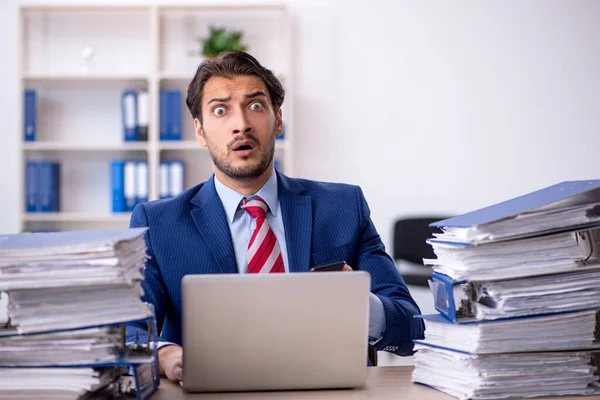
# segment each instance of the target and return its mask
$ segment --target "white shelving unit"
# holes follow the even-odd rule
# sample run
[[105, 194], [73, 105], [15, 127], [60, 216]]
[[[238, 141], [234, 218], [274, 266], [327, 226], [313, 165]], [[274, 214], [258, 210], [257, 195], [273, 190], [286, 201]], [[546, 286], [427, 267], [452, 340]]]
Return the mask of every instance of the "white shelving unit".
[[[23, 94], [26, 89], [35, 89], [37, 94], [36, 142], [24, 142], [22, 118], [19, 124], [21, 167], [20, 171], [21, 225], [23, 230], [85, 229], [127, 227], [130, 213], [111, 214], [110, 160], [115, 159], [147, 160], [149, 169], [149, 199], [158, 199], [158, 167], [162, 159], [182, 159], [185, 164], [185, 189], [208, 179], [212, 171], [208, 152], [196, 142], [192, 119], [185, 105], [187, 87], [201, 61], [198, 38], [207, 36], [211, 25], [242, 30], [249, 52], [279, 76], [286, 90], [286, 99], [284, 104], [285, 138], [276, 142], [276, 154], [286, 174], [293, 175], [293, 76], [291, 54], [292, 39], [290, 17], [285, 5], [213, 5], [180, 5], [109, 6], [99, 5], [73, 6], [21, 6], [20, 11], [20, 117], [23, 117]], [[61, 163], [61, 211], [56, 213], [25, 213], [24, 167], [26, 160], [51, 159]], [[148, 90], [150, 107], [150, 122], [147, 142], [124, 142], [121, 118], [121, 95], [126, 89]], [[164, 88], [176, 88], [182, 91], [183, 132], [181, 141], [159, 141], [159, 91]], [[93, 48], [91, 62], [87, 64], [81, 54], [83, 48]]]

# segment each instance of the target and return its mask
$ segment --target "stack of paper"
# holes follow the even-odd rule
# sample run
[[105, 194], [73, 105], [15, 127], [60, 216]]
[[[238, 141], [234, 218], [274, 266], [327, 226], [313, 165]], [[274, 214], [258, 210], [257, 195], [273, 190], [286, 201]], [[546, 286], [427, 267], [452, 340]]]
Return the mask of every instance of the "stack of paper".
[[423, 317], [425, 321], [426, 333], [424, 340], [417, 340], [416, 343], [444, 348], [448, 347], [460, 351], [477, 354], [486, 354], [531, 351], [542, 351], [584, 349], [600, 348], [596, 335], [596, 325], [597, 311], [587, 311], [493, 321], [488, 321], [477, 323], [454, 324], [438, 314]]
[[438, 315], [425, 316], [425, 339], [418, 342], [413, 381], [423, 383], [460, 398], [486, 399], [600, 393], [600, 388], [595, 351], [600, 349], [598, 326], [600, 303], [600, 180], [563, 183], [489, 207], [433, 224], [444, 232], [427, 241], [432, 245], [437, 258], [423, 261], [433, 267], [431, 286]]
[[68, 331], [61, 331], [44, 334], [18, 335], [5, 337], [0, 340], [0, 358], [2, 365], [26, 366], [47, 365], [91, 364], [117, 361], [123, 355], [125, 347], [124, 333], [122, 327], [111, 326]]
[[587, 259], [590, 252], [586, 245], [588, 236], [598, 239], [600, 233], [600, 229], [590, 229], [582, 231], [565, 233], [504, 242], [493, 242], [476, 246], [469, 243], [453, 243], [445, 242], [438, 238], [428, 240], [437, 258], [424, 260], [425, 264], [432, 266], [435, 271], [447, 275], [456, 280], [468, 279], [473, 280], [496, 279], [505, 279], [571, 271], [578, 269], [599, 267], [596, 259], [585, 264], [581, 261]]
[[415, 361], [418, 366], [414, 371], [413, 380], [435, 388], [461, 399], [484, 399], [518, 397], [530, 397], [568, 395], [594, 395], [597, 387], [596, 367], [590, 364], [590, 360], [599, 355], [591, 351], [542, 352], [532, 353], [513, 353], [482, 355], [464, 353], [427, 346], [416, 345]]
[[140, 283], [143, 278], [143, 268], [147, 258], [145, 241], [143, 237], [144, 229], [131, 230], [42, 233], [0, 236], [0, 290], [9, 294], [8, 316], [12, 326], [20, 333], [40, 332], [58, 329], [67, 329], [146, 318], [152, 314], [141, 301], [142, 291]]
[[0, 400], [37, 399], [46, 399], [75, 400], [84, 398], [88, 394], [109, 385], [112, 381], [114, 376], [114, 371], [110, 369], [76, 368], [0, 368]]
[[596, 269], [589, 271], [575, 271], [575, 272], [507, 280], [493, 281], [475, 281], [462, 285], [466, 297], [474, 300], [467, 303], [470, 307], [468, 314], [473, 316], [477, 320], [493, 319], [560, 312], [588, 309], [600, 309], [600, 270]]
[[141, 300], [143, 293], [141, 283], [146, 259], [145, 228], [124, 230], [42, 233], [0, 236], [0, 290], [8, 294], [8, 324], [0, 329], [0, 398], [26, 398], [32, 396], [52, 394], [58, 398], [78, 398], [97, 388], [105, 386], [119, 376], [121, 367], [106, 368], [107, 362], [118, 366], [129, 353], [125, 340], [125, 323], [142, 320], [152, 316], [152, 310]]

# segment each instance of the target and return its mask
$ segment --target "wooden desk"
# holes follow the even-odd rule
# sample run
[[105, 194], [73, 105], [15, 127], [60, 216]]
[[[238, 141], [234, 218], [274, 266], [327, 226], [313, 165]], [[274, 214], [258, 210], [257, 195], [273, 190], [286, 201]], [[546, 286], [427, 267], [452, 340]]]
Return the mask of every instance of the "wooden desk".
[[183, 391], [180, 386], [165, 379], [162, 379], [158, 390], [151, 399], [156, 400], [201, 399], [255, 399], [274, 398], [297, 399], [399, 399], [438, 400], [455, 399], [434, 389], [411, 383], [412, 366], [399, 366], [397, 367], [379, 367], [369, 368], [369, 374], [365, 388], [352, 390], [322, 390], [300, 391], [268, 392], [259, 392], [191, 394]]
[[[301, 391], [266, 392], [216, 393], [200, 393], [192, 394], [184, 392], [180, 386], [163, 378], [158, 390], [150, 400], [202, 399], [260, 399], [271, 398], [300, 399], [341, 399], [356, 400], [369, 399], [380, 400], [384, 399], [421, 400], [445, 400], [456, 399], [439, 391], [411, 382], [411, 374], [414, 366], [396, 366], [392, 367], [378, 367], [370, 368], [365, 388], [352, 390], [323, 390]], [[581, 400], [590, 397], [573, 396], [555, 397], [560, 400]], [[547, 397], [543, 400], [549, 400], [554, 399]]]

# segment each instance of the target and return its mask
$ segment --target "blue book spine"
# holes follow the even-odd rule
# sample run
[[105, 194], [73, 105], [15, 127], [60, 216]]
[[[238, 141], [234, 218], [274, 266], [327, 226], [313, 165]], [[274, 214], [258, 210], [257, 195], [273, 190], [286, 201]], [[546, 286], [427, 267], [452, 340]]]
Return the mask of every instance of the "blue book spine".
[[24, 141], [35, 141], [36, 133], [36, 92], [33, 90], [25, 90], [24, 107]]
[[38, 166], [37, 162], [33, 161], [29, 161], [26, 163], [25, 184], [25, 188], [26, 212], [35, 212], [37, 207], [38, 199]]
[[170, 174], [170, 162], [164, 160], [160, 162], [159, 169], [159, 198], [162, 199], [169, 198], [170, 196], [169, 192], [170, 184], [169, 176]]
[[111, 182], [112, 204], [112, 212], [117, 213], [126, 211], [125, 199], [124, 190], [124, 169], [125, 163], [121, 160], [113, 160], [111, 164]]
[[136, 164], [136, 176], [135, 180], [136, 190], [136, 203], [143, 203], [148, 201], [148, 161], [138, 161]]
[[135, 161], [126, 161], [124, 167], [124, 193], [125, 199], [126, 211], [133, 211], [137, 203], [136, 188], [136, 170], [137, 170]]
[[169, 167], [169, 179], [168, 177], [169, 185], [169, 196], [167, 197], [172, 197], [176, 196], [184, 191], [185, 173], [185, 168], [183, 160], [173, 160], [168, 163]]
[[160, 119], [159, 128], [160, 140], [168, 140], [170, 136], [169, 125], [170, 125], [169, 118], [169, 92], [164, 89], [160, 91], [159, 100], [159, 115]]
[[51, 180], [50, 203], [50, 207], [51, 211], [55, 212], [59, 212], [61, 207], [60, 206], [60, 164], [56, 162], [51, 163]]
[[170, 140], [182, 140], [182, 122], [181, 91], [177, 90], [172, 90], [169, 95], [170, 105]]
[[40, 161], [38, 165], [38, 202], [36, 208], [37, 211], [42, 212], [51, 212], [52, 210], [51, 198], [52, 194], [52, 182], [53, 170], [52, 163], [47, 161]]
[[137, 130], [137, 96], [136, 91], [132, 90], [128, 90], [123, 93], [122, 100], [122, 119], [124, 134], [124, 141], [135, 141], [138, 139]]

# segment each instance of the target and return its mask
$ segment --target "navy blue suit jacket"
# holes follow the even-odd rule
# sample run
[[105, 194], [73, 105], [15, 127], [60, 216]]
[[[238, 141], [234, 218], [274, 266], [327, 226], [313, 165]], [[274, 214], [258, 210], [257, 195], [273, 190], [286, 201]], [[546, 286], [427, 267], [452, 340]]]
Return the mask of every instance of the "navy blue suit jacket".
[[[344, 260], [355, 269], [368, 271], [371, 276], [371, 291], [382, 300], [386, 317], [386, 328], [377, 349], [390, 351], [400, 355], [412, 355], [413, 339], [422, 338], [424, 328], [421, 320], [412, 317], [420, 312], [386, 250], [371, 220], [368, 206], [359, 186], [292, 179], [278, 172], [278, 193], [284, 225], [290, 272], [306, 272], [313, 266]], [[173, 198], [140, 204], [133, 210], [130, 227], [149, 227], [146, 238], [150, 258], [146, 265], [144, 288], [144, 300], [153, 304], [156, 312], [157, 326], [163, 340], [181, 344], [181, 322], [182, 314], [181, 279], [187, 274], [238, 273], [237, 265], [226, 214], [215, 188], [214, 175], [206, 182], [198, 185]]]

